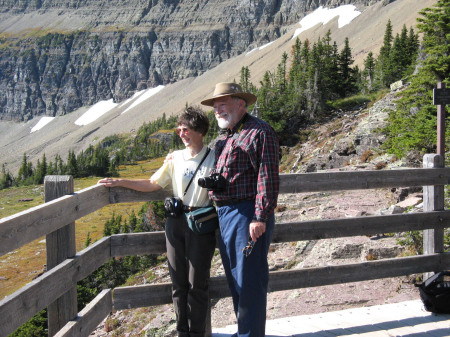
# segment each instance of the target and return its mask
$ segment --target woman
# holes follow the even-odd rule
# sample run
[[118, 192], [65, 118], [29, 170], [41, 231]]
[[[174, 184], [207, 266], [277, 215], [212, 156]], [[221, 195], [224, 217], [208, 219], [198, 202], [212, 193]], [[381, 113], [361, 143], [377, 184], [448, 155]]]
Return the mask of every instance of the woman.
[[[208, 286], [212, 256], [216, 245], [214, 232], [203, 235], [198, 235], [190, 230], [183, 214], [173, 217], [168, 217], [165, 225], [167, 252], [170, 276], [173, 284], [172, 295], [177, 321], [178, 337], [201, 337], [205, 336], [206, 320], [209, 305]], [[179, 150], [172, 153], [171, 160], [166, 161], [163, 165], [149, 180], [145, 179], [136, 180], [107, 178], [98, 181], [106, 187], [114, 187], [119, 186], [145, 192], [152, 192], [165, 187], [171, 182], [174, 196], [183, 200], [183, 211], [188, 211], [195, 207], [202, 207], [210, 205], [207, 190], [200, 187], [197, 183], [198, 178], [208, 176], [214, 166], [214, 152], [210, 150], [185, 194], [185, 190], [198, 166], [207, 152], [207, 147], [203, 143], [203, 138], [209, 129], [209, 120], [203, 113], [189, 106], [178, 119], [177, 133], [181, 138], [185, 146], [185, 150]]]

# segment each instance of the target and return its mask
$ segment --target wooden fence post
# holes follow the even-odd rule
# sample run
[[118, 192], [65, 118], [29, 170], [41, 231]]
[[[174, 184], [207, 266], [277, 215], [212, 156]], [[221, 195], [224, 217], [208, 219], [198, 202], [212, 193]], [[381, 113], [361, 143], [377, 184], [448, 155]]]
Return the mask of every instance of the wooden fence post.
[[[66, 259], [75, 256], [76, 252], [75, 237], [75, 223], [73, 222], [46, 236], [47, 262], [47, 270], [51, 269]], [[68, 322], [76, 318], [77, 314], [77, 288], [75, 284], [72, 288], [47, 308], [48, 312], [48, 336], [53, 336]], [[47, 202], [68, 194], [72, 194], [74, 190], [73, 176], [46, 176], [44, 182], [44, 200]]]
[[[444, 210], [444, 188], [443, 184], [438, 186], [423, 186], [423, 199], [424, 203], [423, 208], [425, 212]], [[443, 253], [444, 249], [444, 229], [429, 229], [423, 231], [423, 254]], [[438, 154], [427, 154], [424, 156], [423, 167], [426, 168], [439, 168], [444, 167], [444, 157]], [[424, 280], [434, 274], [432, 273], [424, 273]]]

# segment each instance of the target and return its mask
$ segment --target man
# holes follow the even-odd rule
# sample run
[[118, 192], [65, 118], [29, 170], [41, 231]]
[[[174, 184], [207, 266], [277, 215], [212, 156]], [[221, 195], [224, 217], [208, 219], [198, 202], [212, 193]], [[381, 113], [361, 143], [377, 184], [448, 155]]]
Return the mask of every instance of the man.
[[234, 83], [217, 83], [213, 97], [200, 102], [204, 105], [214, 107], [215, 114], [219, 127], [226, 130], [226, 134], [218, 137], [215, 146], [216, 167], [214, 173], [222, 176], [216, 186], [210, 187], [210, 197], [216, 205], [220, 224], [219, 248], [232, 297], [238, 325], [238, 332], [233, 336], [260, 337], [265, 335], [266, 311], [268, 278], [269, 274], [267, 256], [274, 226], [274, 211], [277, 201], [279, 185], [279, 146], [277, 137], [273, 129], [265, 122], [247, 113], [247, 107], [257, 100], [253, 94], [243, 92], [240, 86]]

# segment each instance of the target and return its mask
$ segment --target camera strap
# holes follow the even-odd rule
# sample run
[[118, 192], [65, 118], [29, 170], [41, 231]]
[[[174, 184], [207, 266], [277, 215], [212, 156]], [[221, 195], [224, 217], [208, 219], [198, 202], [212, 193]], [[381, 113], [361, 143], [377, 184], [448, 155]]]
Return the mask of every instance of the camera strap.
[[185, 196], [193, 180], [193, 179], [197, 173], [202, 164], [208, 155], [211, 149], [208, 147], [207, 146], [207, 150], [204, 156], [197, 167], [188, 184], [184, 192], [183, 197]]

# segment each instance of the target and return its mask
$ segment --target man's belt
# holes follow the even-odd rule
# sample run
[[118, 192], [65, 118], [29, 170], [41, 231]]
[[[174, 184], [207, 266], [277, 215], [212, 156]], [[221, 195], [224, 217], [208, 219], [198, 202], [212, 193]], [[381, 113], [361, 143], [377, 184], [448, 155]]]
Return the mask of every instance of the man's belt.
[[186, 212], [190, 212], [198, 209], [202, 207], [189, 206], [183, 205], [183, 211]]
[[214, 205], [217, 207], [227, 206], [229, 205], [241, 203], [241, 202], [255, 200], [255, 198], [253, 197], [250, 197], [246, 198], [236, 198], [225, 200], [221, 200], [213, 201]]

